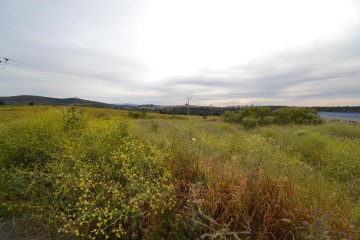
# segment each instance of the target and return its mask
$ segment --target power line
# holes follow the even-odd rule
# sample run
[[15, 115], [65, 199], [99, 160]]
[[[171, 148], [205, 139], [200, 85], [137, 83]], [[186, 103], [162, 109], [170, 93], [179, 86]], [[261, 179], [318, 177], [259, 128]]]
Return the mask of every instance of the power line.
[[0, 64], [1, 66], [2, 62], [4, 62], [3, 65], [4, 66], [0, 68], [0, 69], [4, 69], [5, 68], [7, 63], [9, 60], [8, 58], [2, 58], [5, 60], [0, 60]]
[[[8, 65], [9, 66], [13, 66], [16, 68], [21, 68], [21, 69], [33, 71], [45, 74], [53, 74], [65, 77], [79, 80], [87, 83], [92, 84], [103, 87], [105, 86], [88, 80], [85, 80], [83, 77], [69, 74], [57, 71], [52, 70], [45, 68], [36, 66], [22, 62], [17, 60], [13, 60], [8, 58], [0, 57], [0, 59], [4, 59], [5, 60], [5, 64], [4, 65], [1, 69], [5, 68], [6, 62]], [[0, 60], [0, 64], [2, 61], [3, 60]]]
[[57, 71], [51, 70], [45, 68], [39, 67], [29, 64], [28, 64], [20, 61], [8, 59], [11, 63], [12, 62], [19, 64], [28, 68], [29, 68], [42, 71], [42, 72], [46, 72], [62, 75], [69, 77], [78, 78], [78, 76], [73, 75]]
[[9, 62], [7, 66], [12, 67], [19, 69], [27, 70], [41, 73], [48, 74], [53, 74], [47, 71], [43, 71], [41, 70], [28, 67], [15, 63], [11, 62]]

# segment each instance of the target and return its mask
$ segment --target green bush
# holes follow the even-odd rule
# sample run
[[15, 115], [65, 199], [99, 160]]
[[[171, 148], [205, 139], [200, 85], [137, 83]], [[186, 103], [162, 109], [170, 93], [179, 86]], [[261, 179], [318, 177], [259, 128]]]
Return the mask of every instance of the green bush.
[[255, 119], [261, 124], [267, 124], [271, 122], [271, 112], [269, 107], [253, 106], [247, 106], [249, 107], [245, 107], [238, 111], [225, 111], [223, 115], [224, 120], [228, 122], [233, 122], [242, 123], [244, 118], [250, 118]]
[[231, 122], [240, 123], [244, 125], [244, 123], [248, 124], [248, 119], [254, 119], [259, 123], [255, 125], [266, 125], [274, 123], [279, 125], [298, 124], [320, 124], [322, 121], [320, 117], [314, 109], [310, 109], [297, 107], [283, 107], [273, 111], [271, 111], [269, 107], [254, 106], [250, 106], [242, 109], [238, 111], [225, 111], [222, 117], [227, 122]]
[[273, 111], [274, 118], [274, 122], [277, 124], [281, 125], [292, 124], [320, 124], [322, 121], [315, 109], [311, 109], [296, 107], [284, 107]]
[[246, 118], [243, 118], [242, 123], [243, 126], [248, 129], [255, 128], [259, 123], [259, 121], [257, 119], [248, 117], [244, 117]]
[[68, 108], [63, 112], [64, 126], [65, 130], [76, 130], [83, 129], [86, 125], [86, 119], [84, 118], [83, 111], [78, 109], [74, 106], [72, 106]]

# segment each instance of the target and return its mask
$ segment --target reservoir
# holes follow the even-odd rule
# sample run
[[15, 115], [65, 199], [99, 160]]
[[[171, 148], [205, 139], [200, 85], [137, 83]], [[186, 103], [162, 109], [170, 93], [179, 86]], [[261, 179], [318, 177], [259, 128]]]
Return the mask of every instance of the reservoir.
[[319, 112], [319, 115], [322, 116], [327, 117], [325, 116], [334, 117], [339, 117], [356, 118], [360, 118], [360, 112]]

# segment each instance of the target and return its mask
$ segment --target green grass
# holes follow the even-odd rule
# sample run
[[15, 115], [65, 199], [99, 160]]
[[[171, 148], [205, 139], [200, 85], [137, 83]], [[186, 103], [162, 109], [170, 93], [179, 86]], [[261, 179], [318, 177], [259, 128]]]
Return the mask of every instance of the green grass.
[[175, 116], [150, 113], [139, 115], [120, 110], [95, 108], [75, 108], [29, 106], [25, 107], [0, 107], [0, 116], [0, 232], [5, 232], [11, 238], [46, 236], [53, 239], [73, 238], [114, 239], [325, 239], [359, 238], [360, 222], [360, 132], [358, 124], [330, 123], [314, 126], [301, 125], [260, 127], [248, 130], [240, 125], [227, 123], [216, 117]]

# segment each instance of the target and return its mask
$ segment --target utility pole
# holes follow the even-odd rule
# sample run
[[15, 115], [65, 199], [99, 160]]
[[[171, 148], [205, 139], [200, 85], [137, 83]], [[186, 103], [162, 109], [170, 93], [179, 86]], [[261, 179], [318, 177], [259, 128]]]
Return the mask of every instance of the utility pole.
[[213, 104], [210, 104], [211, 114], [212, 117], [212, 110]]
[[192, 97], [188, 97], [185, 99], [187, 99], [188, 113], [188, 117], [189, 115], [190, 100], [192, 99]]

